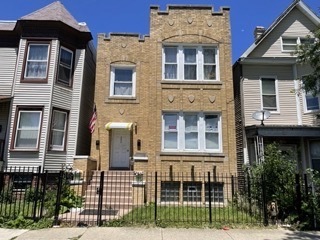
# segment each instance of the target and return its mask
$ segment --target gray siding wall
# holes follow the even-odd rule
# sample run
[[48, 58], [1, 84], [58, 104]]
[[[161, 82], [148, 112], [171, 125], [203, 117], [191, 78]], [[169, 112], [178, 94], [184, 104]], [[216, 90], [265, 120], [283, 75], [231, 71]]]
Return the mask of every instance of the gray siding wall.
[[296, 9], [292, 10], [288, 15], [261, 43], [250, 55], [250, 57], [292, 57], [291, 53], [287, 52], [282, 52], [281, 43], [281, 36], [285, 36], [304, 37], [312, 32], [310, 30], [316, 29], [316, 26], [304, 15]]
[[0, 140], [5, 140], [5, 135], [7, 127], [7, 123], [9, 114], [10, 102], [0, 102], [0, 124], [2, 127], [0, 134]]
[[250, 65], [244, 65], [243, 68], [243, 74], [245, 77], [243, 84], [244, 103], [244, 111], [245, 125], [247, 126], [260, 124], [260, 122], [252, 118], [252, 114], [256, 111], [261, 109], [261, 97], [260, 82], [259, 80], [261, 76], [275, 76], [278, 80], [278, 91], [279, 109], [279, 113], [272, 113], [269, 119], [265, 121], [265, 125], [269, 124], [286, 125], [297, 125], [297, 113], [296, 100], [294, 90], [293, 71], [291, 66], [276, 66], [258, 65], [254, 66]]
[[[319, 124], [316, 119], [318, 113], [311, 112], [307, 112], [306, 106], [305, 95], [304, 91], [301, 91], [299, 97], [300, 103], [300, 107], [301, 111], [300, 113], [302, 117], [302, 125], [315, 125]], [[299, 79], [302, 76], [309, 74], [313, 71], [310, 67], [303, 65], [298, 65], [297, 70], [297, 74]]]
[[78, 132], [78, 140], [76, 148], [76, 155], [90, 155], [91, 135], [88, 128], [90, 119], [92, 114], [93, 107], [95, 83], [96, 59], [96, 53], [94, 47], [89, 45], [85, 51], [85, 58], [83, 78], [83, 86], [81, 90], [82, 91], [82, 95], [80, 107], [79, 125]]
[[0, 74], [1, 72], [0, 79], [0, 96], [11, 96], [11, 94], [13, 83], [15, 69], [16, 65], [17, 57], [17, 49], [15, 48], [0, 48]]
[[47, 145], [50, 118], [52, 89], [53, 81], [55, 79], [55, 75], [57, 56], [57, 47], [58, 43], [56, 40], [52, 41], [49, 64], [48, 75], [48, 83], [43, 84], [25, 83], [20, 82], [26, 48], [26, 40], [22, 39], [20, 43], [17, 66], [17, 73], [14, 82], [14, 95], [11, 120], [10, 123], [10, 131], [9, 142], [12, 142], [13, 130], [16, 113], [16, 106], [43, 106], [42, 127], [40, 135], [39, 152], [30, 152], [8, 151], [8, 166], [43, 166], [44, 159]]
[[58, 85], [54, 85], [52, 103], [52, 107], [60, 108], [69, 111], [69, 115], [67, 132], [66, 145], [66, 152], [49, 152], [46, 154], [45, 167], [46, 169], [60, 170], [66, 164], [73, 164], [73, 158], [76, 154], [76, 146], [78, 138], [79, 118], [80, 107], [81, 101], [81, 94], [83, 78], [83, 71], [84, 64], [85, 50], [76, 50], [75, 55], [75, 62], [72, 88], [68, 88], [63, 86]]

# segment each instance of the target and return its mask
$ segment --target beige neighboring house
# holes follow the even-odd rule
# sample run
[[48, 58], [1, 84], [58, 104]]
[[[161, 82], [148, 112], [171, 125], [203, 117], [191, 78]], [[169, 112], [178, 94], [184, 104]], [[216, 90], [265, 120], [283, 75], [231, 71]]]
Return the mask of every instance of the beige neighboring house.
[[91, 134], [88, 129], [89, 121], [92, 113], [95, 73], [95, 57], [96, 51], [92, 42], [92, 35], [85, 23], [77, 22], [58, 0], [15, 21], [0, 21], [0, 159], [3, 167], [21, 167], [27, 169], [33, 167], [41, 167], [41, 170], [62, 170], [65, 165], [72, 165], [75, 158], [87, 158], [90, 153]]
[[[294, 52], [297, 45], [313, 39], [312, 31], [320, 28], [320, 19], [303, 1], [295, 0], [273, 23], [268, 29], [261, 27], [255, 29], [255, 38], [253, 43], [243, 54], [233, 66], [237, 130], [238, 162], [244, 164], [253, 163], [263, 161], [264, 149], [267, 143], [278, 142], [283, 154], [289, 154], [299, 162], [299, 169], [313, 168], [320, 171], [320, 96], [314, 96], [301, 90], [301, 83], [299, 79], [313, 71], [309, 66], [297, 64]], [[259, 115], [262, 115], [262, 111], [266, 111], [264, 122], [259, 121]], [[311, 36], [309, 40], [307, 34]]]
[[99, 161], [99, 169], [107, 171], [114, 170], [167, 173], [201, 174], [214, 171], [218, 174], [237, 174], [232, 71], [231, 50], [230, 9], [224, 6], [215, 12], [212, 6], [168, 5], [166, 10], [160, 10], [158, 6], [150, 6], [150, 35], [142, 37], [138, 34], [122, 33], [99, 34], [98, 38], [95, 101], [97, 108], [98, 120], [92, 139], [91, 156]]

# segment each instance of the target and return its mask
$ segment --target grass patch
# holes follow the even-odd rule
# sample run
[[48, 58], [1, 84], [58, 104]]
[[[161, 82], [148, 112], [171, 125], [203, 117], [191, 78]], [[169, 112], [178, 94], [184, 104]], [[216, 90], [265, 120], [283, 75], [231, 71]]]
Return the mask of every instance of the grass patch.
[[121, 226], [140, 226], [175, 227], [200, 227], [221, 228], [224, 226], [234, 227], [259, 226], [262, 222], [262, 216], [253, 216], [243, 211], [241, 211], [232, 206], [226, 207], [212, 208], [211, 215], [212, 224], [210, 221], [210, 215], [209, 208], [205, 207], [179, 206], [159, 206], [155, 210], [155, 204], [148, 205], [150, 206], [137, 207], [127, 214], [118, 219], [110, 221], [104, 223], [104, 226], [110, 226], [114, 227]]

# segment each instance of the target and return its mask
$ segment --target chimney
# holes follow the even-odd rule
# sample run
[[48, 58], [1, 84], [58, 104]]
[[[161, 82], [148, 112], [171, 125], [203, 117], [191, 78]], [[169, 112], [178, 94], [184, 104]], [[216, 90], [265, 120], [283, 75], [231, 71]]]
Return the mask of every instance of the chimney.
[[265, 28], [261, 26], [257, 26], [254, 31], [254, 36], [255, 40], [259, 39], [261, 35], [265, 32]]

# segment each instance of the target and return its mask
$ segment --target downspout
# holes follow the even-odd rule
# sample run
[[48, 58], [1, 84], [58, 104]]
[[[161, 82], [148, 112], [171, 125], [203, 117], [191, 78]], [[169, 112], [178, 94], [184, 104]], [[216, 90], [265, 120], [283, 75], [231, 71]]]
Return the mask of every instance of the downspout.
[[300, 99], [300, 89], [301, 91], [299, 84], [300, 81], [298, 79], [297, 69], [297, 65], [295, 64], [292, 66], [293, 70], [294, 88], [296, 102], [297, 116], [297, 123], [298, 125], [302, 125], [302, 119]]

